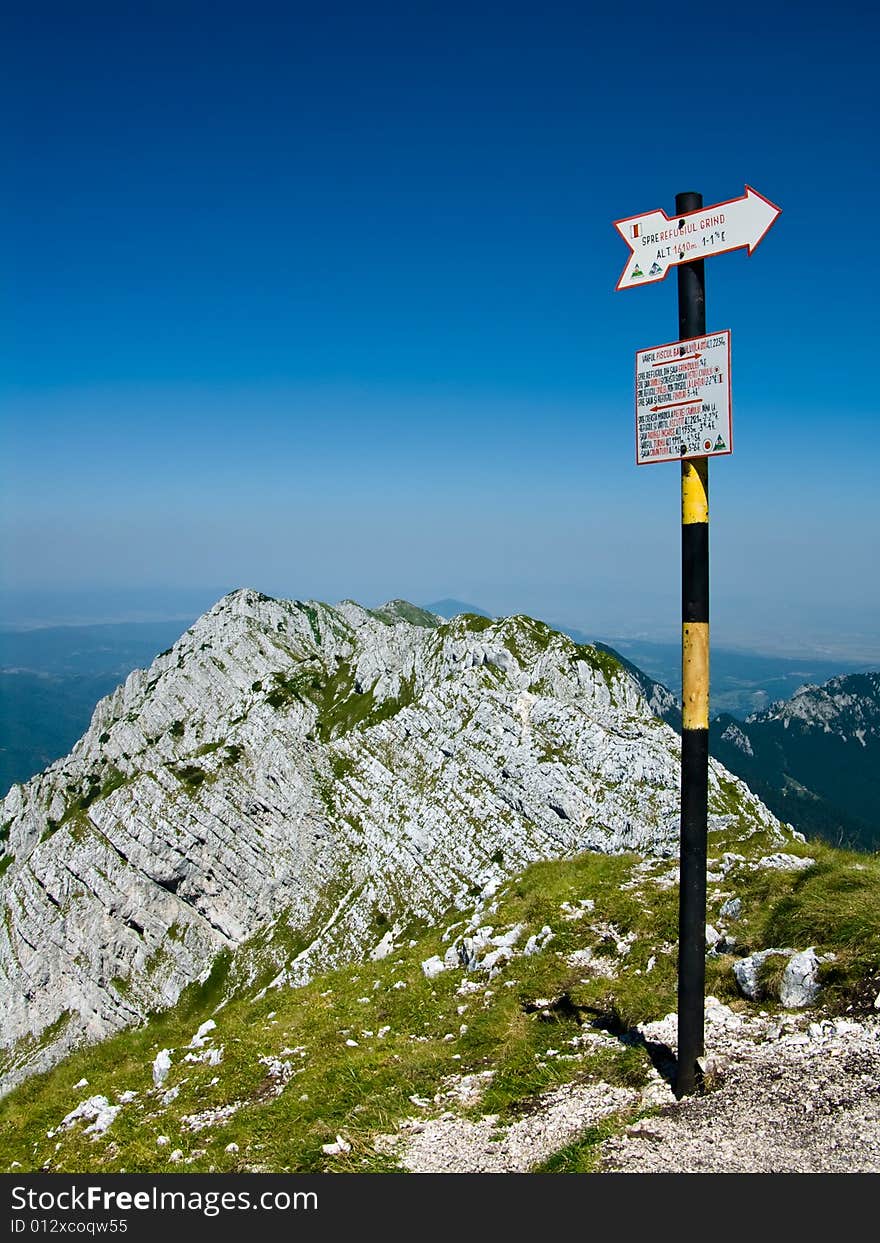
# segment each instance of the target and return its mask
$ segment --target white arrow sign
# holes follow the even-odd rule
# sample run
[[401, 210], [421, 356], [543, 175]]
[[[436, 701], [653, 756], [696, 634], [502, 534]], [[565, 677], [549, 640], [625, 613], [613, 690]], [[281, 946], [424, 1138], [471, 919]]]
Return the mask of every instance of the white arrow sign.
[[661, 209], [613, 222], [632, 252], [616, 286], [618, 290], [663, 280], [673, 266], [744, 247], [752, 253], [782, 210], [752, 188], [746, 185], [744, 196], [671, 218]]

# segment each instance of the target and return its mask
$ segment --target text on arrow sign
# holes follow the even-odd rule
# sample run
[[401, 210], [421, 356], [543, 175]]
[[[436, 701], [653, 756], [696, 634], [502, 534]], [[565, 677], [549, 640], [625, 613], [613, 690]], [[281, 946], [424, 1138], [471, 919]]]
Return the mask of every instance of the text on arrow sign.
[[616, 286], [618, 290], [663, 280], [673, 266], [745, 247], [752, 253], [782, 211], [753, 188], [746, 185], [743, 196], [676, 217], [670, 217], [661, 209], [616, 221], [614, 225], [630, 249], [631, 255]]

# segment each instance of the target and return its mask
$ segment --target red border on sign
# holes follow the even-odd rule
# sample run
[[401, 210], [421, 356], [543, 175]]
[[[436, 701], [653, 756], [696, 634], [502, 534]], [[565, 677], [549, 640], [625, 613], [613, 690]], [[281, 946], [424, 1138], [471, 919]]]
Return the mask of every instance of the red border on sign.
[[[635, 434], [635, 463], [637, 467], [665, 462], [684, 461], [705, 457], [726, 456], [732, 454], [734, 446], [732, 427], [732, 380], [731, 357], [731, 330], [719, 330], [714, 332], [708, 332], [692, 338], [680, 339], [650, 347], [644, 347], [636, 351], [634, 358]], [[717, 336], [726, 336], [727, 351], [728, 397], [728, 449], [715, 452], [689, 454], [684, 457], [674, 456], [653, 458], [648, 461], [639, 461], [638, 418], [638, 356], [650, 350], [658, 350], [704, 340]]]
[[[751, 256], [766, 234], [776, 221], [783, 210], [754, 188], [746, 184], [745, 188], [747, 197], [749, 190], [754, 195], [763, 201], [777, 213], [765, 228], [753, 244], [748, 244], [748, 255]], [[715, 253], [725, 253], [723, 252], [712, 252]]]
[[747, 200], [750, 193], [764, 202], [777, 213], [770, 221], [754, 243], [745, 242], [732, 246], [714, 250], [708, 255], [695, 257], [685, 260], [671, 260], [662, 276], [640, 281], [638, 285], [621, 285], [630, 262], [627, 261], [615, 287], [615, 292], [651, 283], [660, 283], [665, 280], [671, 270], [683, 263], [696, 261], [700, 258], [708, 258], [725, 253], [730, 253], [737, 249], [746, 248], [750, 257], [783, 210], [753, 187], [745, 184], [745, 194], [711, 205], [702, 207], [692, 212], [669, 215], [661, 208], [651, 210], [613, 221], [613, 225], [629, 247], [632, 256], [635, 252], [635, 248], [619, 226], [660, 213], [668, 224], [672, 220], [687, 220], [702, 213], [714, 211], [718, 208]]

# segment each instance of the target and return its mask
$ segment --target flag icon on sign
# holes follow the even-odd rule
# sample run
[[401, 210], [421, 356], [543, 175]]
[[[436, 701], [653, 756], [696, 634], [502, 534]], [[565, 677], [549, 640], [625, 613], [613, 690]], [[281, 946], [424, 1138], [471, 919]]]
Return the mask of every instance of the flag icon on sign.
[[639, 237], [640, 233], [640, 223], [636, 223], [631, 226], [631, 237], [635, 239]]

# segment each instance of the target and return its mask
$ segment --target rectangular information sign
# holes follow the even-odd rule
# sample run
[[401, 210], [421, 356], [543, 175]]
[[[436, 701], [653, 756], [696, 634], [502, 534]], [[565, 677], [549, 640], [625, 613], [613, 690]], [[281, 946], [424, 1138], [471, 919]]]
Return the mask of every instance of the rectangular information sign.
[[730, 365], [730, 331], [723, 331], [642, 350], [636, 352], [636, 460], [638, 465], [696, 457], [723, 455], [732, 452]]

